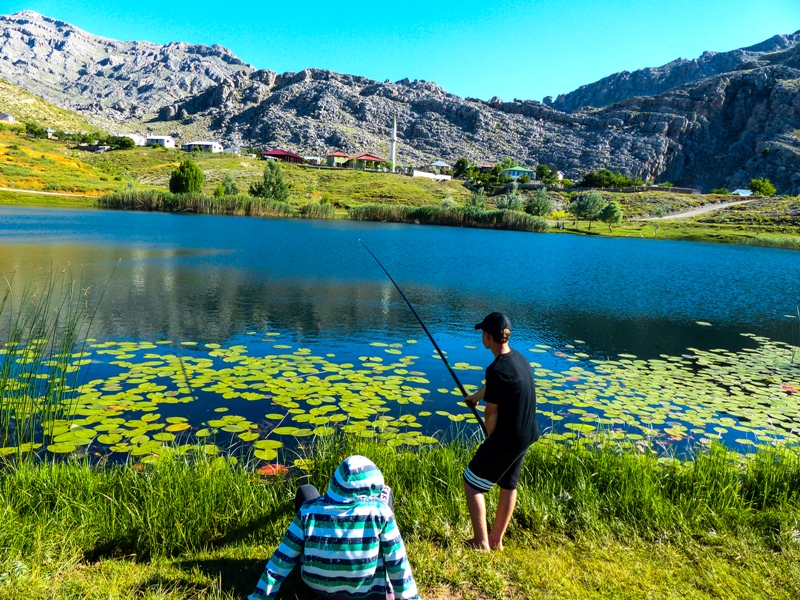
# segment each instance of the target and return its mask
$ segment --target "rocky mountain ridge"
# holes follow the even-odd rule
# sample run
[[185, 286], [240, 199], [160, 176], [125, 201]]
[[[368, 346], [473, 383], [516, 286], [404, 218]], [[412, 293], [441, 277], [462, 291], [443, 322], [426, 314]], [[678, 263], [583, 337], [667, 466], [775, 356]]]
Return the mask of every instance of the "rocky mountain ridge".
[[[131, 128], [198, 132], [231, 145], [281, 146], [307, 154], [322, 154], [333, 149], [386, 155], [392, 117], [398, 118], [399, 163], [408, 165], [438, 158], [453, 160], [464, 155], [477, 162], [492, 162], [508, 155], [531, 167], [543, 161], [576, 178], [588, 170], [605, 167], [650, 179], [703, 187], [742, 187], [753, 177], [770, 177], [781, 192], [800, 193], [800, 36], [779, 36], [750, 49], [700, 58], [689, 66], [664, 67], [643, 84], [670, 88], [651, 95], [630, 92], [621, 82], [633, 80], [623, 76], [575, 91], [581, 94], [560, 100], [562, 104], [623, 98], [601, 108], [581, 106], [569, 111], [532, 100], [488, 101], [451, 95], [435, 83], [408, 79], [382, 82], [315, 68], [284, 74], [254, 69], [220, 46], [156, 45], [143, 42], [117, 42], [91, 36], [67, 24], [28, 12], [0, 18], [0, 75], [53, 102], [90, 115], [112, 117]], [[681, 80], [701, 72], [701, 76], [677, 86]]]
[[678, 59], [660, 67], [641, 69], [633, 72], [623, 71], [604, 78], [594, 83], [582, 86], [572, 92], [560, 95], [554, 100], [549, 96], [544, 99], [544, 103], [558, 110], [568, 112], [587, 107], [599, 108], [637, 96], [649, 96], [656, 95], [699, 80], [721, 74], [767, 66], [776, 52], [793, 48], [800, 43], [800, 31], [790, 35], [777, 35], [761, 43], [748, 47], [722, 53], [706, 51], [697, 59]]

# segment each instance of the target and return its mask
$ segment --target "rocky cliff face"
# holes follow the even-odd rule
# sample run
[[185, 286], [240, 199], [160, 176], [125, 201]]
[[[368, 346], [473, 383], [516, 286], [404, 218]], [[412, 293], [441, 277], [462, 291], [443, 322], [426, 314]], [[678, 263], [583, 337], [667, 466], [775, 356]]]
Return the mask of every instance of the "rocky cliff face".
[[140, 118], [172, 102], [200, 92], [241, 72], [253, 71], [225, 47], [173, 43], [162, 46], [146, 42], [120, 42], [92, 35], [61, 21], [45, 17], [31, 11], [24, 11], [10, 16], [0, 16], [0, 77], [65, 108], [121, 121]]
[[[139, 42], [116, 42], [92, 36], [63, 23], [28, 13], [0, 18], [0, 75], [47, 99], [90, 115], [112, 116], [140, 129], [156, 121], [180, 133], [182, 127], [234, 145], [280, 146], [306, 154], [322, 154], [334, 149], [387, 155], [392, 117], [398, 117], [399, 163], [407, 165], [438, 158], [452, 161], [463, 155], [477, 162], [493, 162], [510, 155], [526, 165], [550, 164], [575, 179], [588, 170], [605, 167], [650, 179], [703, 187], [743, 187], [752, 177], [769, 177], [783, 194], [800, 192], [800, 35], [780, 36], [744, 50], [673, 63], [642, 76], [620, 74], [576, 91], [549, 106], [536, 101], [460, 98], [426, 81], [383, 82], [316, 69], [284, 74], [253, 70], [224, 48], [178, 44], [160, 46]], [[614, 102], [599, 109], [584, 105], [593, 103]]]

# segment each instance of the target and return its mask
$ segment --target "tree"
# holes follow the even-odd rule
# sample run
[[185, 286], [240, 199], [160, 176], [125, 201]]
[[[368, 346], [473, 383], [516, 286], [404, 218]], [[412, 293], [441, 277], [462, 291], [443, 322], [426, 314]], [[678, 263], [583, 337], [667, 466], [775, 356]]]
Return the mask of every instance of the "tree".
[[536, 175], [537, 179], [541, 181], [547, 185], [553, 185], [558, 183], [558, 173], [545, 164], [539, 164], [536, 168]]
[[592, 189], [588, 194], [584, 194], [577, 197], [571, 202], [568, 208], [569, 212], [574, 216], [576, 220], [585, 220], [589, 221], [589, 230], [591, 230], [592, 222], [598, 219], [604, 207], [605, 203], [600, 193]]
[[613, 172], [607, 169], [600, 169], [584, 174], [580, 183], [581, 187], [605, 188], [620, 187], [628, 187], [636, 185], [643, 185], [641, 177], [633, 178], [618, 172]]
[[730, 191], [725, 188], [714, 188], [716, 189], [712, 189], [710, 193], [712, 194], [719, 195], [730, 195]]
[[462, 158], [457, 159], [453, 167], [453, 172], [452, 170], [453, 177], [461, 177], [470, 169], [471, 165], [468, 159], [464, 157], [460, 157]]
[[29, 122], [25, 124], [26, 134], [30, 137], [42, 139], [47, 137], [47, 132], [45, 128], [35, 123]]
[[170, 192], [177, 194], [188, 193], [196, 193], [200, 192], [204, 181], [204, 176], [202, 171], [190, 158], [181, 163], [177, 169], [173, 172], [169, 182], [169, 186]]
[[623, 219], [623, 214], [619, 204], [615, 201], [611, 201], [604, 207], [600, 213], [599, 218], [602, 222], [608, 224], [610, 233], [612, 230], [612, 225], [621, 223]]
[[239, 190], [232, 175], [229, 171], [221, 184], [222, 186], [222, 191], [224, 196], [235, 195], [239, 194]]
[[510, 157], [506, 157], [501, 160], [500, 165], [501, 170], [504, 169], [509, 169], [518, 166], [518, 162]]
[[529, 200], [525, 208], [525, 212], [534, 216], [544, 217], [549, 215], [553, 209], [552, 203], [549, 199], [546, 188], [541, 188], [536, 191], [534, 196]]
[[765, 178], [759, 179], [752, 179], [747, 188], [757, 195], [770, 197], [775, 195], [777, 190], [769, 180]]
[[524, 207], [522, 196], [517, 192], [518, 187], [516, 183], [512, 183], [510, 188], [506, 195], [498, 198], [495, 203], [497, 208], [503, 210], [522, 211]]
[[281, 166], [278, 161], [270, 160], [265, 167], [262, 180], [251, 185], [249, 191], [251, 195], [283, 202], [287, 201], [289, 196], [289, 186], [284, 180]]

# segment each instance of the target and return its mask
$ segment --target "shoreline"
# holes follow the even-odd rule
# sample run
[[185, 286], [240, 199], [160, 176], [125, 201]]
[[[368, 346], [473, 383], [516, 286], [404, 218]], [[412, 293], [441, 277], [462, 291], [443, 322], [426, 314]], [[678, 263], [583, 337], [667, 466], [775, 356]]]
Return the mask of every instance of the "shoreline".
[[[555, 221], [548, 219], [550, 229], [544, 233], [568, 234], [595, 237], [632, 238], [713, 243], [767, 247], [782, 249], [800, 249], [800, 231], [793, 233], [775, 231], [768, 224], [747, 228], [741, 225], [700, 223], [685, 219], [653, 220], [628, 220], [617, 226], [610, 233], [603, 223], [595, 223], [591, 231], [588, 230], [588, 222], [579, 222], [579, 227], [569, 226], [562, 230], [553, 227]], [[85, 196], [39, 195], [25, 191], [7, 192], [0, 190], [0, 206], [40, 206], [110, 210], [136, 210], [97, 207], [97, 196]], [[339, 213], [332, 219], [318, 219], [323, 220], [354, 220], [347, 217], [347, 213]], [[418, 225], [459, 226], [445, 223], [421, 223], [417, 221]], [[273, 217], [299, 219], [309, 218], [301, 215]], [[376, 222], [396, 222], [391, 220], [370, 219], [358, 219]], [[513, 230], [494, 227], [481, 227], [476, 228]], [[165, 211], [138, 211], [143, 212], [169, 212]]]

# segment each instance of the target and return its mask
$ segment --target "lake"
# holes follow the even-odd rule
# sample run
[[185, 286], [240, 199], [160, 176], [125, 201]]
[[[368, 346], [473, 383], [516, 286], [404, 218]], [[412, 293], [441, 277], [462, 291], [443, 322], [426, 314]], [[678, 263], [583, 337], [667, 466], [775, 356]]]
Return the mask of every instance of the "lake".
[[19, 287], [51, 270], [68, 268], [96, 312], [78, 426], [62, 426], [54, 450], [66, 452], [90, 444], [148, 455], [164, 443], [202, 432], [201, 437], [255, 444], [263, 457], [274, 455], [275, 441], [328, 433], [338, 425], [364, 436], [383, 435], [396, 446], [477, 429], [445, 369], [409, 309], [358, 240], [368, 244], [409, 297], [466, 385], [479, 385], [491, 356], [472, 327], [490, 311], [506, 312], [514, 325], [511, 344], [532, 361], [539, 387], [540, 423], [556, 441], [601, 434], [634, 444], [654, 441], [667, 447], [719, 438], [742, 450], [764, 443], [797, 442], [799, 369], [791, 346], [799, 342], [800, 254], [789, 250], [640, 239], [623, 239], [343, 221], [245, 218], [90, 210], [2, 207], [0, 211], [0, 270]]

